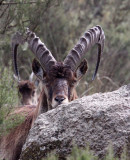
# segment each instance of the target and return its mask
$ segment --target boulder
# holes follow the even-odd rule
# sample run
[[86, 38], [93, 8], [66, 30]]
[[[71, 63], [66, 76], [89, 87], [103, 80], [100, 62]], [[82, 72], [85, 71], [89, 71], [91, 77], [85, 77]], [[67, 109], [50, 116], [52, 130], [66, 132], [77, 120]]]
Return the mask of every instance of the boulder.
[[120, 156], [124, 147], [126, 148], [129, 155], [130, 147], [130, 85], [126, 85], [113, 92], [101, 93], [97, 93], [89, 96], [85, 96], [81, 98], [71, 102], [65, 105], [61, 105], [56, 108], [45, 113], [40, 115], [37, 119], [29, 134], [25, 144], [23, 147], [21, 155], [19, 160], [25, 160], [29, 159], [38, 160], [45, 156], [49, 153], [53, 151], [61, 157], [60, 159], [64, 159], [67, 155], [71, 153], [72, 147], [75, 145], [82, 147], [89, 145], [90, 147], [99, 158], [103, 157], [106, 153], [110, 144], [113, 146], [114, 152], [116, 155]]

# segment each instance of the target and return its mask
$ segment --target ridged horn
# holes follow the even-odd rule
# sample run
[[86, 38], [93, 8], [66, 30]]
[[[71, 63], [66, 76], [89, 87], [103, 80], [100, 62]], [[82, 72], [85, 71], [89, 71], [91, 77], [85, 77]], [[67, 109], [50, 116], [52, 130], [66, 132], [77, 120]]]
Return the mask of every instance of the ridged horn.
[[98, 69], [100, 62], [101, 54], [103, 53], [104, 43], [105, 37], [104, 32], [100, 26], [96, 26], [90, 29], [86, 32], [84, 34], [80, 39], [73, 49], [70, 52], [67, 56], [64, 61], [64, 64], [66, 64], [70, 66], [73, 71], [75, 71], [77, 67], [85, 55], [85, 54], [93, 45], [97, 44], [98, 46], [98, 55], [96, 67], [95, 72], [94, 72], [92, 80], [94, 80], [95, 77], [98, 70]]
[[21, 34], [22, 33], [16, 32], [12, 37], [11, 45], [12, 51], [13, 63], [14, 73], [15, 73], [14, 77], [17, 79], [19, 80], [17, 81], [20, 81], [19, 70], [18, 72], [17, 58], [17, 51], [19, 44], [23, 44], [24, 42], [23, 38]]
[[44, 69], [47, 71], [50, 69], [48, 68], [52, 68], [50, 67], [56, 63], [56, 61], [54, 57], [53, 57], [51, 53], [47, 48], [44, 43], [42, 43], [40, 39], [38, 39], [40, 38], [36, 36], [35, 33], [31, 32], [28, 28], [26, 33], [27, 35], [27, 40], [29, 47], [39, 61]]

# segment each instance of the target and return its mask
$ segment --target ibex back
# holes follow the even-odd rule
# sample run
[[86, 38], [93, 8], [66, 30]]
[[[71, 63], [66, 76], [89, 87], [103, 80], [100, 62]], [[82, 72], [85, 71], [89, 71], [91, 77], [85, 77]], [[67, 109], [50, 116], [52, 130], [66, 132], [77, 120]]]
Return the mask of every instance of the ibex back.
[[24, 43], [25, 41], [28, 43], [29, 47], [36, 57], [33, 61], [32, 65], [32, 69], [34, 73], [39, 79], [42, 83], [43, 89], [39, 99], [39, 103], [34, 111], [31, 112], [23, 123], [12, 131], [7, 137], [2, 140], [2, 146], [4, 147], [3, 151], [3, 158], [10, 160], [17, 160], [20, 156], [21, 150], [30, 129], [38, 115], [56, 107], [61, 104], [67, 103], [77, 98], [77, 94], [75, 88], [77, 84], [82, 77], [86, 72], [88, 67], [86, 59], [82, 60], [85, 54], [94, 44], [98, 44], [98, 56], [96, 68], [94, 73], [93, 78], [94, 79], [98, 70], [101, 55], [103, 51], [105, 35], [102, 29], [100, 26], [96, 26], [85, 32], [73, 49], [72, 49], [63, 62], [57, 62], [51, 53], [35, 34], [27, 29], [27, 34], [24, 39], [18, 32], [13, 36], [12, 45], [13, 51], [14, 63], [16, 70], [16, 75], [19, 76], [16, 59], [17, 57], [17, 49], [18, 45]]

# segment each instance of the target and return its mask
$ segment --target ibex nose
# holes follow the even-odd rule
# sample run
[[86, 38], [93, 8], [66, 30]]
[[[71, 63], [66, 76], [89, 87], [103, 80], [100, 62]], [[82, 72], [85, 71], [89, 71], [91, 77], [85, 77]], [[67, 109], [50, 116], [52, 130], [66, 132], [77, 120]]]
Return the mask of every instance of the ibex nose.
[[55, 99], [55, 102], [56, 100], [59, 104], [63, 101], [64, 101], [65, 98], [61, 96], [57, 96]]

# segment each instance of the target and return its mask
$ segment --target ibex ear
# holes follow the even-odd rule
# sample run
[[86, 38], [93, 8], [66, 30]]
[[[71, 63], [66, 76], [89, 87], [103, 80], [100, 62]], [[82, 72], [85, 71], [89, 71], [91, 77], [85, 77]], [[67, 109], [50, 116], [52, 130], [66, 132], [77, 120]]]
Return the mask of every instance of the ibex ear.
[[84, 59], [77, 68], [77, 70], [75, 71], [77, 79], [80, 80], [86, 72], [88, 68], [87, 61], [88, 60]]
[[34, 59], [32, 63], [32, 69], [35, 75], [36, 75], [42, 82], [46, 74], [45, 70], [44, 70], [38, 60]]

